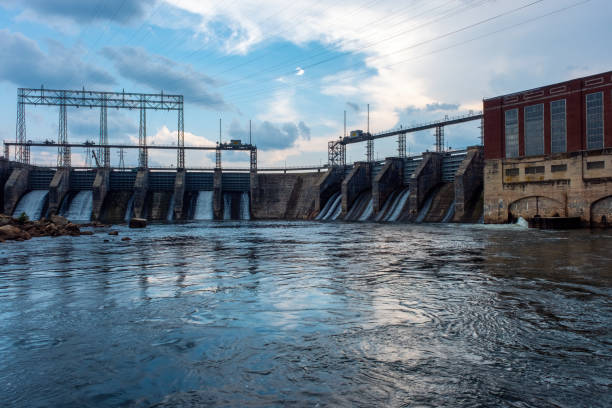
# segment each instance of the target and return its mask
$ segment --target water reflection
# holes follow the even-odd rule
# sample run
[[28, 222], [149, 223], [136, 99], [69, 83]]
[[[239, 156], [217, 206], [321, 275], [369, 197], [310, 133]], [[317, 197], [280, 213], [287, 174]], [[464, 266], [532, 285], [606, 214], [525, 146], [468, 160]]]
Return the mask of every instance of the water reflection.
[[[610, 327], [612, 284], [612, 234], [604, 231], [553, 232], [451, 225], [385, 225], [267, 222], [212, 222], [154, 226], [142, 231], [120, 230], [120, 235], [104, 243], [108, 236], [46, 238], [0, 246], [0, 381], [2, 406], [188, 406], [215, 405], [238, 406], [326, 405], [333, 406], [413, 405], [436, 406], [544, 406], [565, 405], [610, 406], [609, 388], [612, 383]], [[119, 240], [128, 234], [133, 241]]]

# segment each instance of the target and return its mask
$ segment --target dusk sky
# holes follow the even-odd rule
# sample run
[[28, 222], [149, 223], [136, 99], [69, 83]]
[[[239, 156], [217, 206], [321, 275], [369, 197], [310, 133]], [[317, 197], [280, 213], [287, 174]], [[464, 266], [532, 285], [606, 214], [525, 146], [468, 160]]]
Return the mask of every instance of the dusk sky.
[[[349, 129], [366, 129], [366, 104], [370, 103], [370, 130], [375, 132], [481, 110], [483, 98], [523, 90], [611, 69], [612, 2], [608, 0], [413, 0], [284, 1], [216, 0], [0, 0], [0, 139], [15, 139], [16, 94], [18, 87], [34, 87], [141, 92], [179, 93], [185, 96], [185, 144], [212, 144], [219, 138], [219, 117], [222, 121], [222, 139], [248, 139], [249, 119], [253, 124], [253, 143], [259, 147], [259, 164], [274, 166], [326, 163], [328, 141], [343, 134], [343, 111], [347, 111]], [[28, 140], [57, 139], [57, 107], [26, 107]], [[99, 110], [68, 108], [68, 140], [75, 142], [98, 139]], [[109, 111], [109, 139], [117, 143], [138, 143], [138, 111]], [[176, 143], [176, 112], [149, 112], [147, 125], [150, 144]], [[447, 145], [457, 149], [479, 143], [480, 122], [445, 128]], [[434, 149], [433, 131], [410, 134], [407, 143], [411, 153]], [[214, 155], [187, 152], [186, 167], [213, 166]], [[381, 158], [396, 155], [396, 139], [375, 142], [375, 156]], [[175, 152], [150, 154], [150, 165], [175, 165]], [[33, 163], [54, 164], [56, 151], [33, 150]], [[364, 144], [350, 145], [346, 159], [352, 161], [365, 159]], [[223, 155], [236, 166], [248, 166], [248, 154]], [[74, 151], [73, 163], [84, 163], [83, 152]], [[126, 164], [136, 164], [135, 152], [129, 153]], [[116, 165], [119, 156], [114, 151], [111, 164]]]

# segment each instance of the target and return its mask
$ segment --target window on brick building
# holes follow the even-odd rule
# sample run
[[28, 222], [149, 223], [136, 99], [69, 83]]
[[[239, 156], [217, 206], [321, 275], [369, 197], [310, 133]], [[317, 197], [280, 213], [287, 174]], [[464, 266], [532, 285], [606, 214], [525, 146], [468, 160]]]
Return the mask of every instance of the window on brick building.
[[604, 134], [603, 105], [603, 91], [586, 95], [586, 112], [587, 116], [586, 125], [587, 149], [599, 149], [603, 148]]
[[508, 158], [519, 157], [519, 146], [518, 142], [519, 137], [518, 118], [518, 109], [513, 109], [505, 111], [505, 145], [506, 157]]
[[525, 107], [525, 155], [528, 156], [540, 155], [544, 154], [544, 105], [541, 104], [534, 105]]
[[566, 152], [566, 138], [567, 134], [566, 121], [566, 99], [551, 102], [551, 153], [559, 153]]

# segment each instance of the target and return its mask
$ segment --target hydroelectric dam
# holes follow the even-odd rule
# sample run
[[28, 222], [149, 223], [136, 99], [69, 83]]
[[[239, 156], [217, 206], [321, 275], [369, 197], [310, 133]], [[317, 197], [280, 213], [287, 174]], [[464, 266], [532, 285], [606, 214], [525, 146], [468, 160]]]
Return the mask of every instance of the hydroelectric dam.
[[[328, 164], [321, 166], [308, 166], [289, 168], [257, 168], [257, 146], [237, 140], [218, 142], [215, 146], [184, 146], [183, 95], [100, 92], [21, 88], [18, 92], [17, 131], [16, 142], [4, 141], [4, 157], [0, 162], [1, 205], [5, 213], [16, 217], [25, 212], [31, 220], [58, 214], [74, 221], [128, 222], [132, 217], [158, 221], [275, 219], [405, 222], [478, 222], [482, 218], [483, 196], [483, 146], [454, 151], [444, 151], [444, 126], [482, 119], [482, 113], [477, 113], [375, 134], [358, 132], [328, 143]], [[57, 141], [31, 141], [26, 136], [25, 108], [29, 105], [59, 106], [59, 132]], [[66, 107], [100, 108], [100, 142], [73, 143], [68, 141]], [[108, 143], [107, 108], [140, 110], [139, 145]], [[146, 138], [146, 115], [149, 110], [177, 111], [177, 145], [148, 145]], [[406, 133], [435, 129], [436, 151], [410, 157], [406, 156]], [[398, 156], [379, 161], [374, 160], [373, 140], [380, 138], [398, 136]], [[215, 168], [188, 168], [185, 163], [185, 150], [215, 151]], [[148, 155], [152, 149], [177, 151], [177, 160], [175, 169], [149, 167]], [[110, 166], [110, 149], [138, 149], [138, 167]], [[242, 151], [250, 154], [250, 167], [241, 169], [223, 168], [222, 157], [223, 151]], [[41, 167], [30, 163], [31, 148], [57, 149], [57, 166]], [[346, 164], [346, 144], [367, 142], [366, 161]], [[82, 149], [95, 159], [96, 166], [78, 167], [72, 165], [72, 151]]]

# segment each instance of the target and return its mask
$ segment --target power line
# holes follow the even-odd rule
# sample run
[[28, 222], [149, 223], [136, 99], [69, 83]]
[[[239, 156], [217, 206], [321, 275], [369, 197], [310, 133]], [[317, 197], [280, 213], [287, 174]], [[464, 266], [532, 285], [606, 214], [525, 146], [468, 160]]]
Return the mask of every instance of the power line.
[[[402, 49], [401, 52], [419, 47], [426, 44], [445, 38], [478, 26], [495, 20], [545, 1], [546, 0], [537, 0], [527, 4], [479, 21], [475, 23], [469, 24], [460, 28], [420, 42], [413, 44], [410, 46]], [[302, 67], [305, 70], [330, 62], [344, 56], [345, 55], [334, 55], [330, 57]], [[364, 50], [389, 39], [388, 37], [387, 39], [372, 43], [354, 52], [361, 52]], [[400, 51], [395, 51], [391, 53], [381, 55], [375, 58], [380, 58], [395, 54]], [[289, 75], [294, 72], [287, 72], [282, 75]]]
[[[410, 62], [445, 51], [482, 39], [510, 30], [553, 15], [561, 13], [572, 8], [578, 7], [591, 1], [592, 0], [584, 0], [556, 10], [505, 27], [488, 33], [471, 38], [467, 40], [456, 43], [449, 46], [440, 48], [420, 55], [389, 64], [379, 68], [380, 69], [384, 69]], [[359, 72], [354, 74], [345, 76], [341, 79], [349, 79], [362, 77], [369, 74], [366, 72]], [[251, 96], [254, 96], [276, 90], [278, 90], [269, 88]], [[300, 89], [311, 88], [316, 84], [309, 86], [300, 86]], [[248, 97], [238, 99], [240, 100], [251, 100], [252, 98]], [[273, 96], [272, 96], [258, 100], [267, 100], [273, 98]]]

